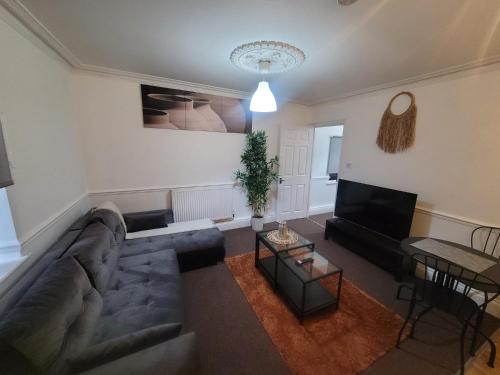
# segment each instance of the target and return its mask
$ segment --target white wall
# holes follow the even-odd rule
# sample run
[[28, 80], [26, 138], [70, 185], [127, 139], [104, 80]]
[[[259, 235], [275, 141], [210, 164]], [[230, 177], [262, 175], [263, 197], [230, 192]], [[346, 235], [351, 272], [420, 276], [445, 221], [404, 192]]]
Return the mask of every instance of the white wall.
[[[96, 204], [103, 200], [112, 199], [125, 211], [134, 211], [168, 207], [170, 203], [169, 191], [173, 187], [231, 183], [234, 179], [233, 174], [240, 166], [240, 156], [246, 137], [242, 134], [169, 130], [144, 128], [142, 120], [142, 108], [139, 82], [133, 80], [86, 73], [81, 72], [73, 76], [73, 95], [78, 106], [77, 110], [88, 186], [92, 203]], [[276, 155], [278, 148], [279, 126], [303, 126], [309, 119], [309, 111], [307, 107], [292, 104], [284, 106], [279, 112], [272, 114], [254, 114], [253, 126], [254, 130], [263, 129], [268, 133], [269, 157]], [[240, 207], [237, 216], [247, 216], [248, 212]]]
[[341, 137], [343, 133], [343, 125], [331, 126], [315, 127], [314, 142], [312, 159], [310, 192], [309, 203], [309, 215], [321, 214], [322, 213], [333, 212], [335, 205], [335, 200], [337, 188], [337, 181], [330, 181], [329, 176], [326, 172], [328, 164], [330, 145], [330, 139], [333, 135]]
[[[469, 237], [472, 223], [483, 223], [500, 224], [500, 175], [498, 171], [498, 157], [500, 149], [500, 105], [500, 66], [496, 65], [477, 70], [411, 85], [359, 96], [340, 101], [327, 103], [313, 107], [313, 122], [323, 122], [337, 120], [345, 121], [341, 168], [340, 175], [344, 178], [418, 193], [418, 209], [414, 221], [413, 233], [447, 238], [466, 243]], [[401, 90], [410, 90], [415, 94], [418, 113], [415, 145], [405, 152], [394, 155], [384, 153], [377, 146], [375, 142], [381, 117], [391, 97]]]
[[0, 114], [3, 124], [9, 158], [12, 164], [12, 173], [15, 184], [7, 188], [7, 192], [17, 233], [24, 254], [39, 253], [52, 243], [70, 221], [77, 217], [85, 208], [85, 186], [82, 162], [77, 137], [76, 119], [70, 91], [70, 79], [72, 72], [67, 66], [51, 54], [41, 48], [37, 42], [30, 39], [29, 33], [0, 7], [0, 48], [2, 55], [0, 62]]

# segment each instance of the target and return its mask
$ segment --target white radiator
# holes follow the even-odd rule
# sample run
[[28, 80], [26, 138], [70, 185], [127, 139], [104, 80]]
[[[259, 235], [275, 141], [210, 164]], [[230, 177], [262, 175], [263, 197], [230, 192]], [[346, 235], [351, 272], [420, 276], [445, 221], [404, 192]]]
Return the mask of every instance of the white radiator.
[[221, 219], [232, 218], [233, 212], [233, 185], [218, 185], [216, 186], [197, 187], [187, 188], [172, 189], [172, 207], [174, 215], [174, 221], [178, 222], [195, 220], [208, 218], [209, 219]]

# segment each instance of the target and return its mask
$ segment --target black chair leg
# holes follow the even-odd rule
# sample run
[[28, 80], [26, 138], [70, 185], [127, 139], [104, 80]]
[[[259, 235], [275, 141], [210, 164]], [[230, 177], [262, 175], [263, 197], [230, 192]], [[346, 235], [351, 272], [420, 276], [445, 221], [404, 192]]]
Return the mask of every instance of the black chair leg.
[[418, 314], [416, 318], [413, 322], [412, 327], [410, 333], [410, 337], [414, 338], [414, 333], [416, 325], [416, 324], [420, 319], [421, 318], [432, 310], [434, 308], [431, 306], [427, 307], [422, 311], [422, 312]]
[[487, 363], [490, 368], [494, 368], [495, 367], [496, 349], [496, 345], [491, 339], [487, 338], [488, 341], [490, 345], [490, 354], [489, 359]]
[[397, 341], [396, 346], [398, 349], [401, 341], [401, 338], [406, 327], [413, 313], [415, 306], [416, 302], [414, 298], [412, 298], [412, 299], [410, 302], [409, 309], [405, 320], [400, 330]]
[[465, 373], [465, 353], [464, 355], [465, 347], [465, 336], [467, 331], [468, 325], [469, 324], [465, 323], [462, 329], [461, 335], [460, 338], [460, 362], [461, 360], [460, 369], [460, 375], [464, 375]]
[[477, 315], [472, 341], [470, 349], [470, 354], [471, 356], [475, 356], [476, 352], [477, 338], [479, 331], [480, 327], [481, 327], [485, 311], [485, 305], [484, 307], [480, 309]]

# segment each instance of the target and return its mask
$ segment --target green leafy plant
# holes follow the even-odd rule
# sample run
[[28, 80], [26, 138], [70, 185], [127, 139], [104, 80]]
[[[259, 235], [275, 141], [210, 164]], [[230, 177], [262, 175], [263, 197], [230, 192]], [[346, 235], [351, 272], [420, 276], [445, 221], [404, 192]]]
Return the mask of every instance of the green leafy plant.
[[261, 130], [247, 134], [246, 139], [246, 145], [243, 153], [241, 156], [241, 162], [244, 166], [244, 170], [239, 170], [235, 172], [235, 177], [247, 194], [247, 201], [253, 212], [253, 217], [262, 218], [269, 200], [269, 194], [272, 183], [276, 182], [278, 175], [277, 168], [279, 165], [277, 156], [267, 161], [267, 136], [265, 132]]

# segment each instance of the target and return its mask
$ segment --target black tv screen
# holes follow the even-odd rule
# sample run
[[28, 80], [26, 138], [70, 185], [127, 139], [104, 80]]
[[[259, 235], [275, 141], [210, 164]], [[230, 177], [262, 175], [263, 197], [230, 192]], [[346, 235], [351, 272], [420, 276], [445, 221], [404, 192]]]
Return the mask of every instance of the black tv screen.
[[357, 224], [397, 240], [401, 240], [409, 236], [413, 216], [417, 198], [416, 194], [391, 189], [340, 179], [338, 185], [335, 212], [335, 216]]

